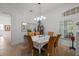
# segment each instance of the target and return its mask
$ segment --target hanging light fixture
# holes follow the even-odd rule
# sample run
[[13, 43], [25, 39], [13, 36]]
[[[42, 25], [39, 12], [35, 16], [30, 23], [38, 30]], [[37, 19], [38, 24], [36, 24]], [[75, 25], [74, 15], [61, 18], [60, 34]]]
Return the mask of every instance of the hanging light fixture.
[[34, 29], [39, 32], [40, 32], [41, 35], [45, 34], [44, 33], [44, 27], [42, 23], [41, 22], [41, 21], [46, 19], [46, 17], [42, 16], [41, 13], [41, 5], [42, 4], [38, 3], [39, 9], [39, 13], [38, 17], [35, 17], [34, 20], [38, 22], [38, 24], [36, 28]]
[[46, 19], [46, 17], [42, 16], [41, 13], [41, 5], [42, 4], [38, 3], [39, 7], [39, 16], [35, 18], [34, 19], [34, 20], [39, 21], [41, 21]]

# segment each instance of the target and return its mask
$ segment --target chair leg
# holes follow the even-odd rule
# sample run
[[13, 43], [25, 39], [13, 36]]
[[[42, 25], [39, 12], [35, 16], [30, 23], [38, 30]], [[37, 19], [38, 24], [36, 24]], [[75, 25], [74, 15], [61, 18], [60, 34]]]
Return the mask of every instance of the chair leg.
[[56, 47], [54, 50], [54, 54], [56, 54]]
[[58, 53], [58, 47], [55, 47], [55, 55], [59, 54]]
[[52, 54], [54, 57], [55, 53], [55, 48], [53, 48], [51, 56]]
[[46, 55], [49, 56], [49, 53]]
[[33, 48], [32, 50], [32, 57], [33, 55]]

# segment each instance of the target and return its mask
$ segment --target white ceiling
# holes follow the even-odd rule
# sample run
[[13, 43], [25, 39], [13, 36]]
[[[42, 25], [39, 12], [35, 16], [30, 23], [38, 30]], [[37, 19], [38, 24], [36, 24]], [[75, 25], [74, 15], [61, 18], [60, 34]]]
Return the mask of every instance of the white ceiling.
[[[24, 13], [27, 13], [28, 12], [28, 13], [30, 12], [34, 14], [37, 14], [39, 12], [39, 6], [38, 3], [0, 3], [0, 10], [4, 11], [4, 8], [5, 10], [10, 11], [13, 10], [12, 12], [14, 11], [14, 12], [20, 12], [21, 13], [22, 12], [23, 13], [24, 12]], [[75, 5], [74, 3], [70, 3], [68, 4], [68, 3], [41, 3], [41, 13], [45, 14], [44, 13], [50, 12], [50, 11], [58, 10], [58, 7], [60, 9], [64, 8], [64, 10], [66, 10], [66, 6], [68, 8], [69, 7], [70, 8], [71, 6], [73, 7], [77, 5], [79, 5], [79, 4], [76, 3]], [[70, 7], [69, 6], [70, 6]], [[32, 12], [31, 12], [32, 11]]]
[[[31, 10], [36, 13], [37, 12], [39, 11], [39, 5], [36, 3], [0, 3], [0, 6], [5, 9], [5, 7], [10, 7], [8, 8], [13, 9], [21, 11], [24, 11], [27, 12], [25, 11], [30, 12]], [[41, 12], [44, 12], [56, 6], [57, 5], [59, 4], [53, 3], [42, 3], [41, 6]]]

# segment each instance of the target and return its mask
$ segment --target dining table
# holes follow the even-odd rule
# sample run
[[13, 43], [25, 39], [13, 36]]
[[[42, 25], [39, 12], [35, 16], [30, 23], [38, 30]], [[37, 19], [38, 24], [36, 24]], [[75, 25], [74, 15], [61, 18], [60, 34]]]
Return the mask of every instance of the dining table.
[[41, 48], [48, 43], [50, 36], [48, 35], [35, 35], [37, 36], [32, 36], [33, 46], [34, 47], [39, 50], [39, 54], [41, 54]]

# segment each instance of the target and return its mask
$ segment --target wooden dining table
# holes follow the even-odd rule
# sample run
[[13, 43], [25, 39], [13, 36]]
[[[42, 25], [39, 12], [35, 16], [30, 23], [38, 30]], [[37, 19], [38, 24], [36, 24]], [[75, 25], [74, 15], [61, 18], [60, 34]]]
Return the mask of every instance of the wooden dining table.
[[39, 50], [39, 54], [41, 54], [41, 49], [44, 45], [48, 43], [50, 36], [48, 35], [35, 35], [37, 36], [32, 36], [33, 46], [37, 49]]

